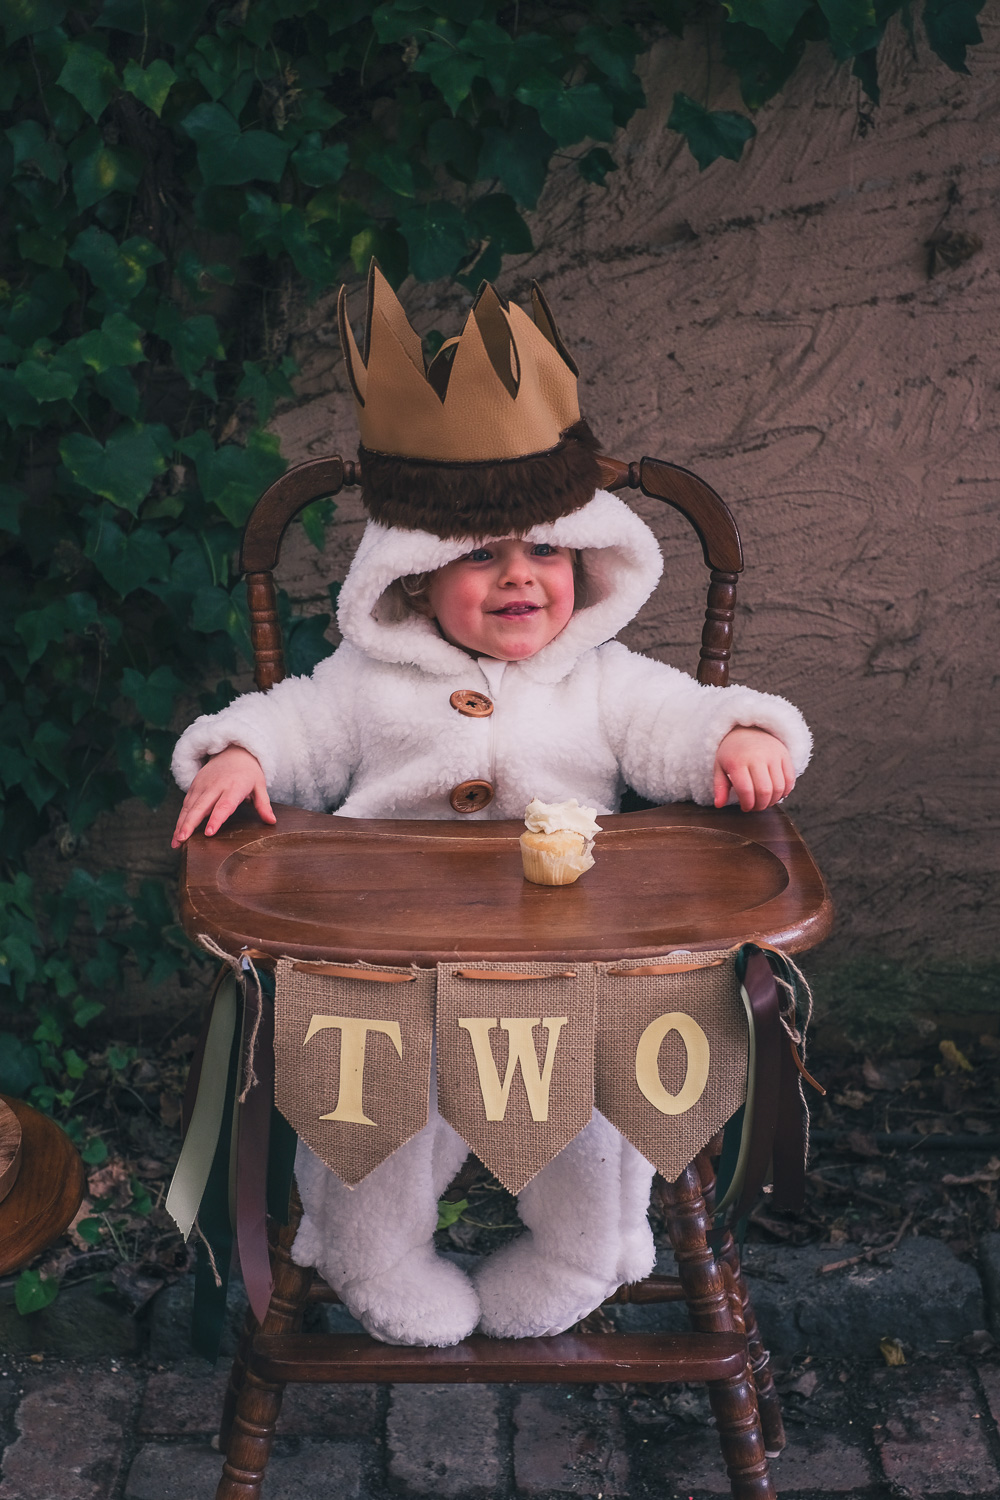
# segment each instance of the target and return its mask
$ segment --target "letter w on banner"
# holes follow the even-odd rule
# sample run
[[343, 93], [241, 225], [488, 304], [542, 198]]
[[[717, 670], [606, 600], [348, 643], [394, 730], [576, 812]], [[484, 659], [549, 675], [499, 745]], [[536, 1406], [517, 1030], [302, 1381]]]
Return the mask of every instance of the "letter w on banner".
[[590, 964], [514, 963], [494, 965], [469, 963], [437, 965], [438, 1110], [510, 1192], [517, 1192], [591, 1120], [593, 1104], [594, 1009], [594, 966]]
[[748, 1027], [735, 970], [733, 952], [669, 954], [661, 958], [598, 965], [595, 1100], [598, 1108], [668, 1181], [673, 1181], [745, 1102], [748, 1060]]
[[349, 1186], [354, 1186], [427, 1123], [434, 1012], [435, 970], [307, 963], [283, 959], [277, 964], [275, 1014], [275, 1105], [312, 1150]]

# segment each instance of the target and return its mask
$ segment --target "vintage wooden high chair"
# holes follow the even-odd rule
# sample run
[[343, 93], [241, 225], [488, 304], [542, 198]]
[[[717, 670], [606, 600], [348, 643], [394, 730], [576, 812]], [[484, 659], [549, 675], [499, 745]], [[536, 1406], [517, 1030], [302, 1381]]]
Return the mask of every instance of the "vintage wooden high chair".
[[[211, 840], [197, 832], [187, 844], [182, 889], [183, 918], [189, 935], [207, 934], [231, 955], [250, 948], [260, 964], [280, 955], [327, 962], [432, 965], [441, 960], [590, 960], [651, 957], [677, 949], [726, 949], [750, 940], [795, 954], [820, 943], [831, 927], [832, 907], [821, 877], [788, 816], [778, 808], [751, 814], [681, 804], [602, 818], [601, 854], [585, 900], [578, 885], [563, 888], [558, 932], [499, 882], [488, 849], [517, 837], [524, 825], [502, 822], [353, 820], [282, 807], [275, 828], [242, 811]], [[248, 1313], [226, 1400], [219, 1443], [227, 1458], [216, 1500], [259, 1495], [286, 1382], [707, 1382], [735, 1500], [767, 1500], [775, 1494], [766, 1461], [785, 1445], [780, 1408], [731, 1235], [711, 1228], [716, 1179], [706, 1150], [674, 1181], [655, 1180], [679, 1272], [620, 1289], [611, 1302], [686, 1301], [691, 1334], [566, 1333], [548, 1338], [505, 1340], [476, 1335], [454, 1348], [394, 1347], [360, 1335], [300, 1333], [306, 1302], [339, 1300], [314, 1272], [297, 1267], [289, 1257], [300, 1211], [295, 1191], [287, 1225], [271, 1224], [273, 1292], [262, 1323]], [[673, 506], [693, 524], [711, 574], [697, 680], [721, 686], [727, 683], [737, 579], [743, 564], [738, 530], [726, 506], [708, 485], [684, 469], [651, 458], [632, 464], [601, 458], [606, 486], [636, 488]], [[358, 466], [334, 456], [295, 466], [261, 497], [246, 526], [241, 563], [248, 585], [257, 685], [265, 690], [285, 675], [273, 580], [284, 530], [304, 505], [358, 482]], [[758, 1096], [779, 1131], [798, 1122], [776, 1120], [779, 1070], [791, 1068], [790, 1050], [758, 1046]], [[423, 901], [393, 873], [406, 867], [399, 855], [419, 847], [429, 888]], [[616, 848], [628, 857], [628, 880], [614, 878]], [[350, 840], [349, 876], [333, 854]], [[461, 856], [461, 878], [448, 879], [449, 861]]]

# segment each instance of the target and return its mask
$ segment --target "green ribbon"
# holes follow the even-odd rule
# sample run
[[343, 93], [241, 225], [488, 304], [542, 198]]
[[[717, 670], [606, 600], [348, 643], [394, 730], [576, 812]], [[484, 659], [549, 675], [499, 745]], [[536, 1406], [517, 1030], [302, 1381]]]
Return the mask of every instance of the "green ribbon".
[[223, 978], [216, 994], [207, 1037], [198, 1094], [165, 1205], [185, 1241], [189, 1237], [200, 1208], [211, 1171], [226, 1111], [226, 1082], [241, 1003], [236, 975], [230, 974]]

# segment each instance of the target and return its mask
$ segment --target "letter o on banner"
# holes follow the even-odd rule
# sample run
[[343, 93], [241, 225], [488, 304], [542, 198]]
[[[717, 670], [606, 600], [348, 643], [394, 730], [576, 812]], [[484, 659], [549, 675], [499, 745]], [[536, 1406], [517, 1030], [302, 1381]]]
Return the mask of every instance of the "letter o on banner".
[[[635, 1056], [635, 1080], [643, 1095], [660, 1113], [670, 1116], [684, 1114], [696, 1104], [704, 1092], [708, 1080], [710, 1064], [710, 1046], [705, 1032], [693, 1017], [683, 1012], [669, 1012], [658, 1017], [647, 1026], [640, 1037]], [[659, 1070], [659, 1054], [663, 1041], [672, 1030], [678, 1032], [687, 1052], [687, 1069], [682, 1087], [677, 1094], [670, 1094], [663, 1085]]]

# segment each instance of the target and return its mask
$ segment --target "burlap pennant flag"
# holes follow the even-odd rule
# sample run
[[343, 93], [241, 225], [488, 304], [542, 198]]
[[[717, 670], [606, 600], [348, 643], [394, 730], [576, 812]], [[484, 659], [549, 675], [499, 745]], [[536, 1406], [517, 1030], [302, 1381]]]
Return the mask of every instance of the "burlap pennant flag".
[[427, 1123], [434, 1016], [435, 970], [379, 966], [316, 964], [283, 959], [277, 965], [275, 1013], [275, 1101], [280, 1111], [311, 1149], [348, 1185], [354, 1186]]
[[594, 1012], [594, 965], [525, 962], [498, 964], [439, 964], [437, 1000], [438, 1106], [441, 1114], [509, 1191], [516, 1193], [591, 1120], [593, 1105]]
[[599, 1109], [666, 1179], [672, 1182], [746, 1100], [748, 1030], [732, 952], [705, 952], [597, 965], [596, 993], [595, 1101]]

